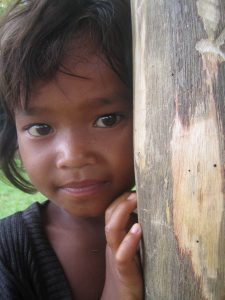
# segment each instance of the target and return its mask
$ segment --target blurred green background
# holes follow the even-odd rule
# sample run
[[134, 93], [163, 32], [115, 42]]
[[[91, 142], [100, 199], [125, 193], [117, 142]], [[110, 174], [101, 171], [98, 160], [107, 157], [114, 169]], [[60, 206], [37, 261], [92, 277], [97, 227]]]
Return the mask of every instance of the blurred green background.
[[0, 0], [0, 15], [4, 14], [4, 13], [7, 9], [9, 5], [11, 5], [17, 1], [15, 0]]
[[[10, 185], [5, 183], [5, 182], [0, 181], [0, 218], [2, 218], [20, 210], [23, 210], [30, 205], [35, 201], [43, 201], [44, 197], [40, 194], [30, 195], [18, 190]], [[15, 0], [0, 0], [0, 18], [8, 8], [10, 4], [11, 5], [17, 1]]]
[[11, 4], [15, 3], [17, 0], [0, 0], [0, 5], [4, 11], [5, 7], [6, 9], [8, 5]]
[[31, 195], [25, 193], [1, 181], [0, 182], [0, 219], [9, 215], [17, 211], [23, 210], [34, 202], [37, 201], [42, 201], [45, 199], [44, 196], [39, 193]]

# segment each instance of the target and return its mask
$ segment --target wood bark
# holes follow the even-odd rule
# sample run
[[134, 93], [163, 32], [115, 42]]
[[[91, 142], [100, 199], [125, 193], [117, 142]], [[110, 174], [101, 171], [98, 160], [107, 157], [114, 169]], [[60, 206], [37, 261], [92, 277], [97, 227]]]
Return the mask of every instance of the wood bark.
[[138, 211], [143, 230], [142, 252], [145, 280], [145, 298], [153, 300], [193, 300], [200, 299], [225, 300], [225, 212], [224, 189], [225, 143], [224, 139], [225, 115], [225, 0], [131, 0], [132, 14], [134, 65], [134, 133], [135, 163], [138, 199]]

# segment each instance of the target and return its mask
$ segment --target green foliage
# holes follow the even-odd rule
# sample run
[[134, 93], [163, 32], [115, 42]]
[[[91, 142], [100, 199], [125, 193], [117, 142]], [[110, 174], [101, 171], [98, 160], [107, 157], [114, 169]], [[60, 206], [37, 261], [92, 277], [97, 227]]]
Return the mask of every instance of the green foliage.
[[15, 188], [0, 181], [0, 218], [2, 218], [14, 213], [14, 212], [23, 210], [33, 203], [33, 202], [37, 201], [41, 202], [45, 199], [44, 196], [39, 193], [32, 195], [27, 194]]
[[0, 16], [4, 14], [5, 11], [7, 11], [8, 7], [15, 3], [17, 1], [15, 0], [0, 0]]

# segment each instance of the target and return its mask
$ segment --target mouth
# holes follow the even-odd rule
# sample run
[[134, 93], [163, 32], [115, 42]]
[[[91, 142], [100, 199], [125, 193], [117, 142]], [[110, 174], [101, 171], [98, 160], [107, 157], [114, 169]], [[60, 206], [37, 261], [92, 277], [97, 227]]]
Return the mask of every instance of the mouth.
[[107, 181], [87, 180], [79, 182], [70, 182], [63, 185], [59, 187], [60, 191], [69, 195], [78, 196], [87, 196], [92, 195], [98, 193], [107, 186]]

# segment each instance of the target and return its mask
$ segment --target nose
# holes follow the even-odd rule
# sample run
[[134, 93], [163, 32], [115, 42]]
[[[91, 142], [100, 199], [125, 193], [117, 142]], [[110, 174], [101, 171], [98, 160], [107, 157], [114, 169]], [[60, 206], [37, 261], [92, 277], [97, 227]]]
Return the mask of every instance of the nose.
[[57, 152], [56, 164], [57, 168], [81, 168], [85, 166], [95, 164], [97, 160], [94, 148], [94, 144], [90, 136], [85, 133], [72, 131], [61, 134], [61, 135], [57, 142], [56, 148]]

